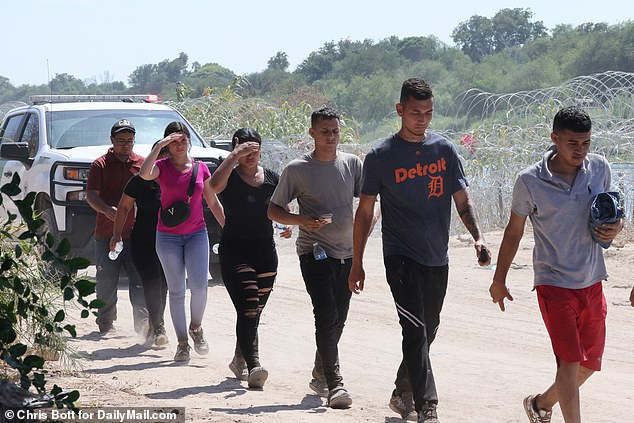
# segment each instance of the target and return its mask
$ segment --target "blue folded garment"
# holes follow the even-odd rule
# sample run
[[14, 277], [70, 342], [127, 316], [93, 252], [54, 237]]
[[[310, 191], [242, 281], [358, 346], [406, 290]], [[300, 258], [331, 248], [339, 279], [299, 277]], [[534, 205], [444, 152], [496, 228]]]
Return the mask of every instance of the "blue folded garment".
[[606, 249], [611, 245], [611, 241], [607, 242], [600, 241], [596, 235], [595, 229], [605, 223], [614, 223], [623, 217], [623, 210], [620, 203], [619, 192], [604, 192], [596, 195], [591, 204], [591, 208], [589, 222], [589, 226], [591, 231], [591, 235], [594, 241], [599, 244], [602, 248]]

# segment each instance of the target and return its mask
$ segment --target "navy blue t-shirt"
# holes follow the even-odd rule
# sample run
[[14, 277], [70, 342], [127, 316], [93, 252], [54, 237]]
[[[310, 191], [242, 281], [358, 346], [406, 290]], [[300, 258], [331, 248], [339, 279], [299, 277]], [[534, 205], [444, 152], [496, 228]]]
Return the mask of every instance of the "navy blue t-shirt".
[[452, 195], [468, 186], [463, 167], [453, 143], [442, 136], [428, 131], [424, 142], [407, 142], [395, 134], [382, 141], [366, 156], [363, 166], [362, 194], [371, 195], [379, 195], [381, 203], [383, 251], [384, 256], [397, 255], [406, 256], [423, 265], [430, 266], [442, 266], [448, 263], [448, 245], [452, 203]]

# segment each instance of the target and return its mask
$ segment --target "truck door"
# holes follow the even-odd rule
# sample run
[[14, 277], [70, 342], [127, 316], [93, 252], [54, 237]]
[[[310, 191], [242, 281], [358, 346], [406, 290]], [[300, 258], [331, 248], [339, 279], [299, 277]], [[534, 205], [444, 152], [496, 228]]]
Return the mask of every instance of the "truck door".
[[[11, 181], [15, 172], [21, 179], [20, 185], [21, 189], [21, 193], [14, 198], [21, 199], [29, 192], [29, 180], [26, 174], [37, 152], [39, 140], [39, 120], [36, 114], [27, 112], [9, 116], [5, 120], [3, 127], [0, 131], [0, 174], [0, 186], [1, 186]], [[28, 147], [28, 152], [22, 161], [5, 155], [6, 150], [1, 146], [18, 143], [25, 143]], [[17, 214], [17, 209], [11, 200], [5, 197], [3, 201], [4, 208], [0, 207], [0, 217], [5, 218], [7, 210]]]

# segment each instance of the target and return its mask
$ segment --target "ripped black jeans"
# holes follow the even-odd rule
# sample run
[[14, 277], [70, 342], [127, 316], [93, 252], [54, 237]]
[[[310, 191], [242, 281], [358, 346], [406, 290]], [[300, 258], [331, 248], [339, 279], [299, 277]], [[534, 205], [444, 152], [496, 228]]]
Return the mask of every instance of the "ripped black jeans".
[[273, 287], [277, 272], [278, 258], [273, 240], [262, 242], [222, 239], [219, 248], [219, 258], [224, 284], [235, 307], [237, 316], [236, 327], [237, 343], [245, 360], [249, 371], [255, 367], [259, 367], [258, 329], [261, 313], [267, 302]]

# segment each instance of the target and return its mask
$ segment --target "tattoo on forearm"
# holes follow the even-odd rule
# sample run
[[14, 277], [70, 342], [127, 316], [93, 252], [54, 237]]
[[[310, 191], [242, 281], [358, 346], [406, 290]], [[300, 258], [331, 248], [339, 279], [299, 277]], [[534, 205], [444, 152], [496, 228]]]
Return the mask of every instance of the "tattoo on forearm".
[[475, 240], [479, 239], [481, 235], [479, 226], [478, 225], [475, 210], [471, 204], [467, 204], [461, 209], [458, 212], [461, 219], [466, 228]]

